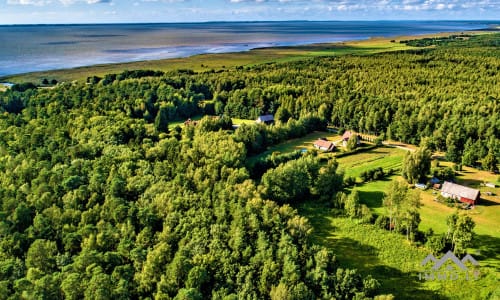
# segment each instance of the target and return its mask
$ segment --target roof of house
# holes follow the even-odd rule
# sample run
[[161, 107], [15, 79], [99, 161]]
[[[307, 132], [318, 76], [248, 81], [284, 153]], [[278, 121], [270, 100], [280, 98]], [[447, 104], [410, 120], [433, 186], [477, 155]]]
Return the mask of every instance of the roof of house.
[[319, 139], [314, 142], [314, 144], [315, 146], [324, 148], [328, 149], [336, 147], [335, 146], [332, 142], [320, 139]]
[[275, 121], [274, 120], [274, 116], [271, 114], [267, 114], [269, 115], [263, 115], [259, 116], [257, 120], [259, 120], [263, 122]]
[[342, 137], [345, 141], [346, 140], [350, 139], [350, 138], [353, 134], [353, 132], [349, 131], [345, 131]]
[[464, 198], [476, 200], [479, 196], [480, 192], [479, 190], [460, 185], [445, 181], [442, 186], [441, 191], [442, 192]]
[[438, 178], [434, 177], [429, 181], [433, 184], [436, 184], [440, 182], [440, 180]]

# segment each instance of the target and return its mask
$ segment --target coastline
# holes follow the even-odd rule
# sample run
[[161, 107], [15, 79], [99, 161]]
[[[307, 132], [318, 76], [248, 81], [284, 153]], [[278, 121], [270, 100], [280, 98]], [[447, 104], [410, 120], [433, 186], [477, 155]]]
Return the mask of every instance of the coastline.
[[284, 46], [258, 47], [247, 50], [232, 52], [208, 53], [197, 54], [181, 57], [98, 64], [68, 68], [31, 72], [2, 76], [0, 78], [1, 85], [4, 89], [13, 84], [25, 82], [40, 82], [44, 79], [55, 79], [59, 82], [81, 81], [90, 76], [101, 76], [112, 73], [118, 73], [128, 70], [146, 69], [159, 70], [168, 72], [178, 69], [191, 69], [196, 72], [217, 71], [233, 67], [265, 63], [290, 61], [304, 59], [317, 56], [340, 56], [349, 54], [360, 55], [415, 49], [399, 42], [402, 40], [406, 40], [448, 36], [462, 34], [469, 34], [474, 35], [495, 33], [500, 31], [500, 27], [474, 30], [406, 35], [384, 36], [373, 36], [366, 38], [341, 41]]

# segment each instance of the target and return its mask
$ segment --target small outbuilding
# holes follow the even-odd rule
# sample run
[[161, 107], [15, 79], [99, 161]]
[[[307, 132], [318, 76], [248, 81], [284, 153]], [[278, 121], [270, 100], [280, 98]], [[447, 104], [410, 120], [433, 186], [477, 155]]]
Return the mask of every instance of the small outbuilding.
[[360, 143], [360, 140], [359, 135], [356, 134], [351, 131], [345, 131], [342, 137], [343, 145], [345, 147], [350, 138], [354, 135], [357, 140], [357, 145], [361, 144]]
[[480, 197], [480, 192], [479, 190], [460, 185], [445, 181], [441, 188], [441, 194], [443, 197], [455, 199], [461, 201], [459, 202], [467, 203], [472, 205], [476, 205]]
[[415, 184], [415, 186], [416, 188], [424, 190], [427, 189], [427, 185], [422, 183], [419, 183]]
[[274, 124], [274, 116], [271, 114], [266, 114], [268, 115], [263, 115], [259, 116], [256, 120], [256, 123], [262, 123], [270, 125], [269, 124]]
[[326, 152], [330, 152], [334, 150], [335, 149], [335, 145], [331, 142], [323, 139], [319, 139], [315, 141], [313, 145], [314, 147], [315, 148]]

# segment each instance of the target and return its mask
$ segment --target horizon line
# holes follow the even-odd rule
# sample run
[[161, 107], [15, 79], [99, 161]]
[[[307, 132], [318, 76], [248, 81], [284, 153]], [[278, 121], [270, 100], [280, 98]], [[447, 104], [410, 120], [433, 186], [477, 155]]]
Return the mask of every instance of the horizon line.
[[198, 24], [221, 23], [270, 23], [293, 22], [309, 22], [313, 23], [318, 22], [500, 22], [500, 19], [442, 19], [438, 20], [434, 19], [382, 19], [364, 20], [360, 19], [342, 20], [336, 20], [326, 19], [324, 20], [290, 19], [288, 20], [249, 20], [227, 21], [222, 20], [202, 21], [171, 22], [132, 22], [95, 22], [63, 23], [0, 23], [0, 26], [69, 26], [92, 25], [137, 25], [182, 24]]

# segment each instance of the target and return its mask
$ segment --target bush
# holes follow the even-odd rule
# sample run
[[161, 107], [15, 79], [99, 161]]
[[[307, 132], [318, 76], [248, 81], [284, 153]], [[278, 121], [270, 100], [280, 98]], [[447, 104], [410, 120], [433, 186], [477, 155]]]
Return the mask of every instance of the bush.
[[350, 176], [349, 176], [344, 179], [344, 186], [346, 187], [350, 187], [355, 185], [356, 181], [354, 177]]
[[373, 219], [373, 215], [370, 209], [364, 204], [362, 204], [359, 210], [359, 216], [362, 222], [365, 223], [372, 223]]
[[380, 180], [384, 178], [387, 174], [384, 171], [382, 167], [379, 167], [377, 168], [365, 171], [363, 171], [360, 175], [362, 182], [366, 182], [374, 180]]
[[434, 255], [441, 253], [445, 249], [446, 245], [446, 240], [444, 235], [435, 235], [428, 237], [426, 244], [425, 244], [427, 248], [429, 248]]
[[388, 217], [384, 215], [379, 215], [376, 219], [374, 225], [382, 229], [389, 229], [389, 221], [390, 223], [389, 217]]

